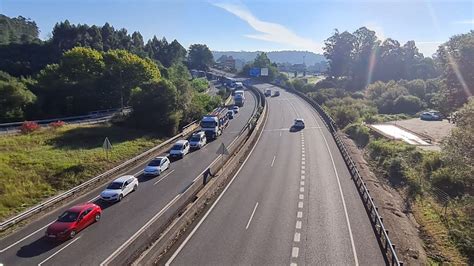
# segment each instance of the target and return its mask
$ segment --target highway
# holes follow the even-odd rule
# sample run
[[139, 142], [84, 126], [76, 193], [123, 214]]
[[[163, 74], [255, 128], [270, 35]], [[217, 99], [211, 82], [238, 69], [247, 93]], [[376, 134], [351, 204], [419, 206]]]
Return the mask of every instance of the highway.
[[[145, 165], [138, 165], [126, 173], [129, 174], [137, 174], [140, 182], [138, 190], [124, 198], [121, 202], [114, 204], [105, 204], [97, 200], [99, 193], [104, 189], [105, 185], [96, 188], [66, 205], [47, 214], [0, 241], [0, 265], [98, 265], [108, 258], [124, 243], [153, 217], [162, 210], [201, 173], [217, 158], [216, 152], [221, 144], [230, 145], [247, 122], [256, 108], [256, 100], [253, 94], [246, 91], [246, 101], [245, 106], [241, 108], [239, 113], [230, 123], [223, 135], [200, 150], [190, 153], [183, 159], [171, 163], [170, 168], [159, 177], [151, 178], [146, 178], [140, 175]], [[60, 213], [72, 205], [88, 201], [96, 201], [104, 208], [101, 220], [82, 231], [74, 239], [61, 243], [57, 243], [49, 241], [43, 237], [48, 224], [52, 223]]]
[[[259, 141], [243, 166], [220, 196], [191, 231], [180, 240], [161, 262], [173, 265], [348, 265], [385, 265], [384, 260], [363, 204], [337, 147], [322, 121], [310, 105], [295, 95], [280, 89], [280, 97], [268, 97], [269, 115], [262, 134]], [[289, 128], [297, 117], [304, 118], [307, 128], [297, 132], [290, 132]], [[268, 84], [260, 84], [258, 89], [277, 88]]]

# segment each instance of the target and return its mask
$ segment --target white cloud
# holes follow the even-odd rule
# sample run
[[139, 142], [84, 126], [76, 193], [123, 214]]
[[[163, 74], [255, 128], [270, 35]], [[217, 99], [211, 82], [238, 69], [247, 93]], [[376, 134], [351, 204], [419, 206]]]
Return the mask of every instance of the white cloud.
[[469, 19], [471, 20], [466, 20], [454, 21], [453, 24], [470, 24], [474, 25], [474, 19]]
[[248, 34], [244, 36], [249, 38], [271, 42], [288, 45], [294, 48], [302, 49], [322, 53], [322, 45], [310, 39], [299, 36], [281, 24], [263, 21], [254, 16], [245, 6], [238, 5], [227, 3], [216, 3], [214, 5], [223, 9], [233, 14], [249, 24], [251, 27], [259, 33], [255, 34]]
[[426, 56], [430, 56], [430, 57], [434, 54], [435, 54], [439, 46], [439, 45], [443, 43], [442, 41], [415, 41], [415, 43], [421, 53], [426, 57]]

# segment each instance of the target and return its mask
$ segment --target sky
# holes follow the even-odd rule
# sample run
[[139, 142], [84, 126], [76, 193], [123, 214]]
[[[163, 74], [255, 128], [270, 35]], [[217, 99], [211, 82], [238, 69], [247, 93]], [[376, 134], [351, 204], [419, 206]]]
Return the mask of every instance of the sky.
[[363, 26], [375, 31], [379, 39], [392, 38], [403, 44], [413, 39], [424, 56], [431, 56], [440, 44], [448, 40], [451, 36], [468, 32], [474, 29], [474, 1], [389, 0], [385, 1], [379, 0], [352, 1], [346, 0], [288, 0], [230, 1], [220, 0], [49, 0], [0, 0], [0, 13], [12, 17], [20, 15], [34, 20], [40, 28], [40, 38], [48, 39], [56, 22], [68, 20], [72, 23], [103, 25], [106, 21], [116, 28], [126, 28], [128, 32], [139, 31], [146, 41], [155, 35], [160, 38], [165, 37], [170, 41], [176, 38], [185, 48], [194, 43], [207, 43], [211, 50], [226, 51], [255, 51], [304, 50], [323, 53], [324, 40], [333, 34], [335, 29], [352, 32]]

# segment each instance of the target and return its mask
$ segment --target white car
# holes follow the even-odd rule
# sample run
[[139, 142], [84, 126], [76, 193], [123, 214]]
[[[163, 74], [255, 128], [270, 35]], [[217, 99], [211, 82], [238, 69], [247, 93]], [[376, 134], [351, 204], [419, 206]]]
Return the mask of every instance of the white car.
[[240, 110], [238, 106], [237, 107], [236, 105], [232, 107], [232, 110], [235, 111], [233, 112], [237, 114], [239, 111]]
[[170, 151], [170, 157], [178, 158], [182, 158], [187, 154], [189, 153], [190, 145], [189, 147], [189, 142], [186, 140], [178, 140], [173, 146]]
[[305, 124], [303, 119], [302, 118], [298, 118], [294, 120], [294, 124], [293, 127], [297, 129], [301, 129], [305, 128]]
[[145, 176], [151, 175], [152, 176], [157, 176], [161, 174], [164, 171], [169, 168], [170, 164], [170, 160], [166, 157], [156, 157], [156, 158], [149, 162], [149, 164], [145, 167], [144, 172], [143, 172]]
[[121, 201], [125, 196], [134, 191], [138, 188], [138, 180], [135, 176], [131, 175], [127, 175], [118, 178], [109, 184], [105, 190], [101, 192], [100, 197], [103, 200], [112, 202], [117, 201]]
[[228, 110], [227, 115], [229, 119], [233, 119], [235, 115], [234, 111], [232, 110]]
[[206, 132], [200, 131], [195, 133], [194, 133], [189, 140], [190, 148], [197, 149], [201, 149], [207, 143], [207, 139], [205, 133]]

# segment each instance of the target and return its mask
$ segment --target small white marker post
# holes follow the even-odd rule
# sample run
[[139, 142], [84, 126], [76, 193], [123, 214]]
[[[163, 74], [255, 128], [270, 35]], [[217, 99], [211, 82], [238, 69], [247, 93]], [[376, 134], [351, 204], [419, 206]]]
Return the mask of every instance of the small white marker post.
[[108, 138], [109, 137], [106, 137], [103, 143], [102, 147], [104, 150], [106, 154], [106, 159], [109, 160], [109, 151], [113, 150], [112, 149], [112, 146]]

